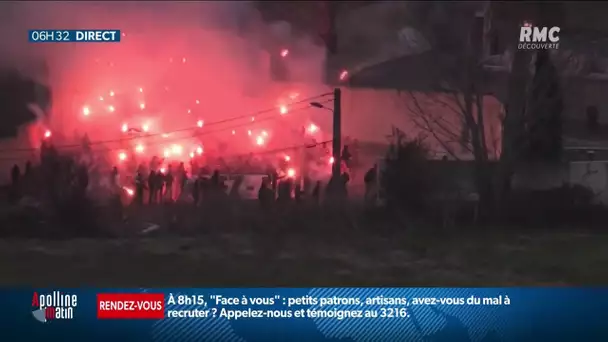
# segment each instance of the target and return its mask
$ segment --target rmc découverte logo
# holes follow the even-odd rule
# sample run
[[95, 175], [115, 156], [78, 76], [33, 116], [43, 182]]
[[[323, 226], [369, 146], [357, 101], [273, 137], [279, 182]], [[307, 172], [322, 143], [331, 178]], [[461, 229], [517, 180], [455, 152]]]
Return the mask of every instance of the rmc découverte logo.
[[560, 27], [538, 27], [528, 23], [524, 23], [520, 30], [518, 49], [524, 50], [555, 49], [559, 48], [559, 43], [560, 39], [559, 35], [560, 31]]

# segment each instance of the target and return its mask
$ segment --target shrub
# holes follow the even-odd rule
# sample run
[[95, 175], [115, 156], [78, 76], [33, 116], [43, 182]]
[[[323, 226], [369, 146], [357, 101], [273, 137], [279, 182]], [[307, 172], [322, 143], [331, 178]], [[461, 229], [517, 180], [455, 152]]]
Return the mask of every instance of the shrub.
[[386, 193], [387, 205], [393, 208], [398, 207], [410, 212], [420, 213], [426, 210], [428, 201], [432, 192], [433, 184], [433, 179], [429, 163], [429, 152], [422, 140], [407, 140], [403, 139], [392, 145], [391, 146], [386, 158], [386, 165], [381, 178], [382, 182], [381, 186], [385, 189]]
[[551, 225], [570, 224], [584, 224], [591, 223], [595, 220], [600, 221], [599, 216], [606, 217], [606, 210], [602, 205], [593, 204], [594, 194], [592, 190], [581, 185], [567, 185], [547, 190], [530, 190], [512, 191], [508, 202], [506, 219], [511, 223], [522, 224], [547, 224]]

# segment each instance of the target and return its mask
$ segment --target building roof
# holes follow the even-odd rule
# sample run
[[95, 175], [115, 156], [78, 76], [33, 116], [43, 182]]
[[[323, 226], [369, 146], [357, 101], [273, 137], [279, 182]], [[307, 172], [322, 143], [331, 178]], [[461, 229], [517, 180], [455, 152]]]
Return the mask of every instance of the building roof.
[[[348, 80], [348, 86], [359, 88], [393, 89], [417, 92], [442, 92], [449, 88], [444, 82], [449, 80], [451, 71], [456, 71], [459, 67], [455, 56], [430, 50], [419, 54], [408, 55], [364, 68], [351, 75]], [[488, 66], [483, 69], [483, 82], [486, 93], [495, 95], [500, 99], [509, 73], [506, 68], [498, 66]]]
[[432, 66], [439, 57], [432, 51], [428, 51], [420, 54], [404, 56], [364, 68], [356, 72], [350, 76], [348, 82], [350, 86], [357, 87], [384, 88], [427, 91], [432, 90], [435, 86], [435, 81], [439, 75], [437, 72], [438, 68]]

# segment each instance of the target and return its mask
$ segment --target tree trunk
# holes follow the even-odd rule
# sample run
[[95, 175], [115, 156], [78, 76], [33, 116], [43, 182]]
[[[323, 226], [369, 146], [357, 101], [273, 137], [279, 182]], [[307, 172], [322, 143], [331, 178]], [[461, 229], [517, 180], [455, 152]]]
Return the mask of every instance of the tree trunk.
[[[522, 148], [526, 140], [524, 124], [525, 120], [527, 100], [527, 89], [531, 78], [529, 71], [531, 61], [534, 53], [530, 51], [514, 49], [514, 54], [508, 84], [507, 94], [506, 115], [503, 124], [502, 150], [496, 175], [496, 202], [499, 212], [503, 210], [505, 201], [510, 191], [512, 178], [516, 163], [520, 158]], [[558, 24], [561, 20], [560, 8], [548, 7], [546, 3], [536, 4], [529, 4], [521, 3], [509, 18], [511, 22], [512, 36], [515, 37], [523, 19], [533, 19], [538, 26], [552, 26]]]
[[466, 124], [469, 130], [474, 157], [475, 167], [475, 179], [476, 187], [479, 198], [479, 212], [482, 217], [486, 216], [489, 212], [490, 204], [493, 200], [491, 181], [489, 170], [487, 145], [485, 139], [485, 123], [483, 119], [483, 98], [484, 90], [482, 84], [483, 75], [479, 65], [482, 58], [483, 44], [483, 22], [476, 16], [470, 29], [467, 47], [465, 79], [464, 107], [465, 113], [464, 113]]
[[500, 211], [510, 190], [512, 176], [519, 151], [521, 147], [521, 134], [524, 129], [524, 119], [526, 103], [526, 91], [529, 79], [529, 68], [532, 54], [528, 51], [515, 49], [508, 84], [508, 88], [507, 103], [505, 107], [506, 113], [503, 123], [502, 150], [496, 174], [496, 209]]

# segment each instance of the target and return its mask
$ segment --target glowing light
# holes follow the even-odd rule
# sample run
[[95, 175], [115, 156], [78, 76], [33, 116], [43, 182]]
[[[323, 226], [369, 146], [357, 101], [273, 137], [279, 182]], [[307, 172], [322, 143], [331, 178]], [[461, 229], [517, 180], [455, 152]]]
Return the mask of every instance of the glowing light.
[[202, 128], [204, 124], [204, 121], [202, 120], [198, 120], [197, 122], [197, 126], [200, 128]]
[[83, 115], [86, 116], [90, 115], [90, 108], [86, 106], [83, 109]]
[[293, 100], [294, 100], [299, 97], [299, 93], [291, 93], [289, 96], [290, 99]]
[[166, 133], [164, 133], [160, 135], [162, 136], [160, 137], [164, 138], [168, 138], [170, 135]]
[[115, 111], [115, 107], [111, 105], [108, 107], [108, 111], [110, 112], [114, 112]]
[[50, 130], [46, 130], [44, 134], [44, 138], [46, 139], [51, 137], [52, 136], [52, 132]]
[[182, 58], [182, 63], [186, 63], [186, 58], [184, 58], [186, 57]]
[[287, 176], [290, 178], [294, 178], [296, 174], [295, 169], [291, 168], [287, 170]]
[[140, 87], [139, 90], [140, 93], [143, 93], [143, 88]]
[[200, 104], [200, 101], [197, 99], [195, 102], [197, 105]]
[[203, 149], [200, 145], [198, 148], [197, 146], [196, 153], [200, 155], [203, 153]]
[[127, 158], [127, 154], [124, 152], [120, 152], [118, 155], [118, 159], [121, 161], [125, 161]]
[[142, 125], [142, 129], [144, 132], [148, 132], [149, 130], [149, 126], [148, 124], [144, 124]]
[[308, 127], [308, 132], [312, 134], [316, 133], [317, 131], [318, 133], [319, 127], [314, 124], [311, 123]]
[[267, 137], [268, 137], [268, 133], [265, 131], [263, 131], [261, 132], [262, 136]]
[[188, 114], [191, 114], [191, 110], [189, 108], [187, 111]]
[[287, 106], [283, 105], [282, 104], [279, 108], [280, 114], [283, 115], [287, 114], [288, 112], [288, 110]]
[[234, 130], [232, 130], [232, 135], [235, 135], [236, 133], [236, 131]]
[[247, 130], [249, 131], [247, 132], [250, 137], [252, 135], [252, 131], [251, 130]]
[[131, 189], [126, 187], [123, 187], [123, 189], [127, 194], [129, 196], [133, 196], [134, 194], [134, 190]]
[[339, 76], [340, 81], [342, 81], [346, 80], [348, 76], [348, 72], [347, 70], [343, 70], [343, 72], [342, 70]]
[[109, 94], [110, 97], [116, 96], [115, 95], [114, 91], [110, 91]]
[[333, 164], [334, 162], [334, 157], [330, 157], [329, 162], [329, 164]]
[[135, 149], [136, 152], [138, 153], [142, 153], [144, 150], [145, 149], [143, 145], [142, 144], [138, 144]]
[[104, 100], [103, 96], [99, 96], [99, 101], [104, 101]]
[[176, 145], [178, 144], [174, 145], [173, 144], [171, 151], [172, 153], [177, 155], [181, 155], [183, 151], [183, 147], [180, 145]]
[[125, 122], [121, 127], [121, 131], [125, 133], [128, 131], [128, 126]]
[[263, 137], [259, 136], [256, 139], [256, 144], [259, 146], [264, 145], [265, 141]]
[[167, 170], [163, 167], [161, 167], [159, 171], [164, 174], [166, 171]]
[[254, 122], [255, 121], [255, 117], [251, 117], [251, 121]]
[[140, 107], [141, 110], [144, 110], [145, 108], [145, 103], [140, 103], [139, 107]]
[[194, 152], [192, 152], [189, 154], [190, 158], [194, 158], [195, 155]]
[[287, 57], [289, 54], [289, 50], [287, 49], [282, 49], [280, 53], [281, 57]]
[[291, 159], [289, 155], [287, 155], [284, 157], [285, 161], [289, 162]]
[[[164, 157], [167, 158], [171, 155], [171, 152], [167, 147], [163, 152]], [[162, 170], [161, 168], [161, 171], [162, 172], [165, 172], [163, 171]]]

